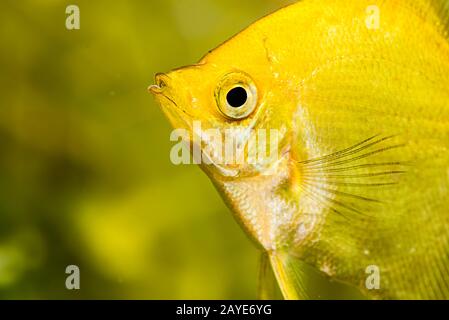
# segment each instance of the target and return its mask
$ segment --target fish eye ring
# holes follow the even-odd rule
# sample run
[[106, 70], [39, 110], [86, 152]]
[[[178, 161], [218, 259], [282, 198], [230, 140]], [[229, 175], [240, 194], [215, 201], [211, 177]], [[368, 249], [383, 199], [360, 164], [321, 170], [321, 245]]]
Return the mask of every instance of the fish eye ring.
[[258, 99], [257, 90], [255, 83], [246, 73], [240, 72], [227, 73], [220, 81], [215, 91], [215, 99], [219, 110], [224, 116], [231, 119], [238, 120], [248, 117], [256, 108]]

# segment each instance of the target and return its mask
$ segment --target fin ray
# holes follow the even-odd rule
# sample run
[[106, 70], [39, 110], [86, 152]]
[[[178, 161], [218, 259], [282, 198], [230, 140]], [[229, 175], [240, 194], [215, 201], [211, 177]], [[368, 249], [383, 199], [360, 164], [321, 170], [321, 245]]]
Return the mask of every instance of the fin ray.
[[258, 291], [258, 298], [261, 300], [273, 300], [282, 299], [282, 296], [279, 290], [280, 289], [277, 283], [277, 281], [271, 266], [269, 257], [267, 253], [263, 252], [261, 255], [260, 264], [259, 278]]
[[300, 264], [296, 260], [296, 259], [285, 253], [272, 252], [268, 254], [274, 274], [277, 280], [280, 289], [283, 295], [286, 300], [301, 300], [310, 299], [306, 289], [304, 285], [304, 277], [303, 273], [300, 268]]

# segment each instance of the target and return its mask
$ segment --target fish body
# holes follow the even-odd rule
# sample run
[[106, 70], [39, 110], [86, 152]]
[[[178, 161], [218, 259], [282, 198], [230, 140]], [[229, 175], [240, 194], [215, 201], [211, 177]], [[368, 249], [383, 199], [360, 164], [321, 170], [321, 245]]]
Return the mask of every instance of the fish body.
[[[199, 164], [212, 181], [244, 230], [262, 251], [265, 258], [262, 268], [271, 268], [285, 298], [301, 298], [305, 296], [299, 262], [308, 264], [335, 280], [355, 286], [369, 297], [389, 299], [449, 299], [449, 2], [422, 0], [399, 1], [391, 0], [304, 0], [280, 10], [258, 21], [205, 56], [199, 63], [156, 76], [156, 85], [150, 87], [173, 126], [190, 132], [193, 143], [205, 154], [205, 150], [218, 152], [207, 153], [208, 161]], [[249, 130], [277, 130], [276, 157], [250, 163], [228, 163], [219, 159], [223, 146], [222, 141], [212, 139], [196, 142], [193, 121], [200, 121], [204, 130], [245, 128], [232, 135], [243, 146], [250, 138]], [[245, 89], [243, 105], [239, 105], [238, 87]], [[379, 277], [370, 286], [371, 270]], [[250, 155], [252, 146], [243, 151]]]

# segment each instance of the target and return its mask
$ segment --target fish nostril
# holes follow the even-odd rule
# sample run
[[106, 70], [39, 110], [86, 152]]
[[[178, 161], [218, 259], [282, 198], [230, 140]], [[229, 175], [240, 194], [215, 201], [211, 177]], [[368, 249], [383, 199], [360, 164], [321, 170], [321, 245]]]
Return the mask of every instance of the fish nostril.
[[166, 74], [162, 73], [158, 73], [156, 76], [156, 85], [163, 89], [166, 87], [167, 87], [168, 76]]
[[166, 86], [166, 82], [162, 79], [158, 79], [157, 81], [157, 85], [160, 89], [164, 89]]

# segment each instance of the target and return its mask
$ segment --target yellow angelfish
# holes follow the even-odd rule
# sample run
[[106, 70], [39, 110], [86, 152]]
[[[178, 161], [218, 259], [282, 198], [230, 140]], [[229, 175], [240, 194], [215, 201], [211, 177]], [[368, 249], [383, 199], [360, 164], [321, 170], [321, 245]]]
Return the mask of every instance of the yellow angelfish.
[[[274, 275], [285, 299], [306, 298], [300, 265], [307, 264], [336, 280], [356, 287], [368, 297], [387, 299], [448, 299], [449, 292], [449, 0], [304, 0], [280, 10], [258, 21], [205, 56], [199, 63], [156, 76], [156, 84], [150, 88], [173, 126], [189, 133], [190, 139], [206, 159], [200, 163], [245, 231], [263, 251], [261, 271], [261, 297], [269, 297], [270, 275]], [[278, 156], [257, 161], [218, 161], [224, 148], [222, 139], [194, 139], [202, 134], [192, 124], [200, 121], [202, 130], [244, 128], [234, 138], [239, 147], [245, 146], [245, 158], [256, 148], [248, 142], [258, 129], [277, 130], [276, 147], [269, 141], [268, 149], [278, 149]]]

